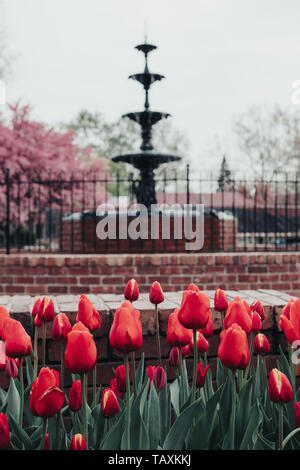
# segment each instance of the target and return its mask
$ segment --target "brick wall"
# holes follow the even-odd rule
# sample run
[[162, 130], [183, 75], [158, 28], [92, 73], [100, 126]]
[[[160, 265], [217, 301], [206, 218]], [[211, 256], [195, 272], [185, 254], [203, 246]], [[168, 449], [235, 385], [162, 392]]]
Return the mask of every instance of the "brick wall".
[[[109, 294], [91, 294], [90, 298], [99, 312], [102, 323], [102, 327], [93, 334], [97, 347], [98, 354], [97, 375], [97, 384], [107, 385], [114, 376], [113, 369], [122, 363], [123, 356], [109, 345], [108, 337], [115, 310], [124, 300], [123, 295]], [[228, 299], [231, 300], [237, 295], [249, 302], [259, 299], [263, 303], [266, 317], [262, 325], [262, 330], [267, 336], [271, 346], [271, 352], [266, 358], [266, 363], [269, 370], [277, 365], [276, 362], [279, 357], [279, 344], [286, 352], [287, 346], [285, 338], [278, 325], [280, 311], [290, 298], [288, 294], [272, 291], [238, 291], [227, 291]], [[154, 310], [153, 305], [149, 302], [147, 294], [141, 294], [139, 300], [133, 305], [140, 310], [143, 333], [143, 346], [136, 354], [137, 360], [141, 355], [143, 351], [145, 355], [146, 365], [157, 364], [157, 353], [155, 336], [156, 332]], [[167, 361], [170, 349], [166, 341], [167, 326], [169, 314], [181, 304], [181, 293], [173, 292], [165, 292], [165, 300], [160, 306], [160, 327], [163, 362], [166, 366], [169, 380], [175, 378], [175, 371], [168, 366]], [[34, 328], [30, 314], [35, 298], [27, 295], [18, 296], [0, 296], [0, 305], [5, 305], [10, 312], [11, 316], [21, 321], [29, 334], [34, 335]], [[211, 302], [214, 330], [214, 334], [209, 340], [208, 359], [212, 366], [213, 376], [215, 378], [216, 366], [216, 360], [221, 324], [220, 313], [214, 310], [213, 305], [214, 291], [208, 291]], [[56, 313], [62, 311], [68, 315], [72, 324], [75, 322], [78, 306], [79, 295], [61, 295], [53, 297]], [[52, 341], [52, 324], [47, 324], [47, 341], [46, 352], [48, 365], [59, 370], [61, 344]], [[0, 371], [0, 386], [7, 388], [8, 380], [4, 371]], [[65, 386], [66, 392], [71, 384], [71, 375], [66, 371], [65, 378]], [[187, 358], [187, 367], [191, 378], [192, 372], [192, 358]], [[41, 336], [40, 334], [39, 347], [39, 355], [41, 358]], [[89, 377], [90, 387], [92, 384], [92, 373]]]
[[300, 296], [300, 253], [291, 252], [287, 253], [263, 253], [187, 254], [140, 254], [102, 255], [52, 254], [46, 255], [40, 254], [0, 255], [0, 294], [30, 294], [28, 295], [99, 293], [122, 293], [126, 282], [133, 277], [138, 281], [141, 292], [147, 292], [152, 282], [158, 280], [165, 291], [179, 291], [185, 289], [190, 282], [195, 282], [202, 290], [212, 290], [218, 287], [233, 290], [258, 289], [273, 289], [285, 291], [291, 294]]

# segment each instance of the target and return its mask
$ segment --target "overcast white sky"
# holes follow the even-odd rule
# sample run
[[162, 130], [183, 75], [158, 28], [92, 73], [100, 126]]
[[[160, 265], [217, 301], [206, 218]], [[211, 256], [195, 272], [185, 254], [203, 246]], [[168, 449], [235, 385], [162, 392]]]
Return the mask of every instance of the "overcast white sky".
[[150, 71], [165, 74], [166, 80], [153, 86], [151, 92], [151, 109], [171, 112], [174, 125], [184, 130], [191, 143], [191, 155], [194, 165], [210, 168], [220, 163], [221, 155], [216, 155], [215, 161], [205, 158], [204, 150], [210, 146], [215, 135], [219, 134], [222, 147], [232, 162], [236, 161], [232, 143], [232, 118], [253, 105], [270, 105], [274, 103], [291, 106], [291, 83], [300, 77], [300, 0], [80, 0], [3, 0], [4, 16], [0, 20], [5, 25], [7, 46], [15, 57], [11, 76], [7, 84], [7, 95], [9, 103], [20, 99], [31, 104], [37, 117], [50, 123], [71, 120], [81, 108], [102, 112], [108, 119], [117, 119], [122, 113], [140, 110], [143, 103], [141, 86], [127, 79], [128, 75], [142, 70], [142, 55], [133, 48], [144, 40], [144, 21], [147, 21], [148, 40], [160, 48], [150, 56]]

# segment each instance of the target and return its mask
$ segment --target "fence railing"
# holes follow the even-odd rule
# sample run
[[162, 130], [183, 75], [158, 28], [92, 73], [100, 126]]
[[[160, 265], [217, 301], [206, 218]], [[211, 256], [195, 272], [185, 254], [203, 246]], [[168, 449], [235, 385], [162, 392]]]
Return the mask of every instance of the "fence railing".
[[[119, 223], [126, 212], [130, 223], [132, 216], [125, 211], [136, 201], [135, 190], [139, 178], [131, 173], [122, 178], [118, 173], [112, 176], [107, 173], [84, 173], [67, 175], [63, 173], [27, 172], [16, 174], [7, 170], [0, 180], [0, 250], [5, 253], [20, 252], [68, 252], [72, 253], [143, 252], [187, 251], [184, 241], [178, 238], [165, 239], [160, 228], [158, 237], [154, 239], [147, 238], [134, 239], [121, 237]], [[274, 251], [297, 250], [300, 242], [300, 215], [298, 178], [283, 174], [276, 174], [268, 180], [232, 177], [225, 181], [212, 174], [208, 176], [194, 174], [188, 168], [179, 174], [167, 170], [161, 177], [156, 179], [156, 191], [157, 203], [164, 205], [164, 210], [169, 207], [189, 205], [195, 208], [199, 204], [204, 206], [204, 244], [200, 251], [216, 251], [269, 250]], [[98, 209], [102, 205], [114, 207], [114, 216], [117, 221], [116, 239], [100, 239], [97, 232], [97, 224], [109, 214]], [[171, 224], [175, 225], [175, 217], [172, 211]], [[192, 217], [197, 218], [197, 210]]]

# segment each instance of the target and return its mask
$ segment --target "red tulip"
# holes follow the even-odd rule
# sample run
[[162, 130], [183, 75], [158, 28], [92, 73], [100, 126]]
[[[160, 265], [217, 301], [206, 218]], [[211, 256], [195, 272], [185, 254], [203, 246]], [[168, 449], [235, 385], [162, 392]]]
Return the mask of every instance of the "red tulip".
[[13, 379], [17, 377], [19, 372], [19, 358], [13, 358], [7, 357], [5, 369], [5, 371], [8, 377]]
[[153, 382], [155, 387], [157, 391], [160, 391], [164, 389], [166, 385], [166, 374], [164, 370], [161, 366], [157, 366], [154, 371], [153, 376]]
[[[199, 330], [198, 329], [196, 333], [197, 343], [197, 350], [200, 355], [204, 353], [208, 350], [209, 346], [208, 342], [202, 333], [201, 334]], [[192, 356], [194, 353], [194, 346], [193, 337], [191, 341], [185, 348], [182, 348], [182, 352], [183, 356]]]
[[46, 432], [45, 436], [44, 445], [44, 450], [50, 450], [49, 436]]
[[210, 310], [210, 302], [209, 298], [205, 293], [188, 290], [183, 292], [182, 302], [178, 313], [178, 317], [179, 321], [185, 328], [194, 329], [204, 328], [209, 320]]
[[169, 345], [174, 346], [180, 346], [178, 347], [184, 346], [189, 343], [192, 339], [193, 331], [190, 329], [185, 328], [178, 320], [178, 315], [179, 309], [175, 309], [174, 312], [169, 315], [168, 323], [167, 336], [167, 341]]
[[[117, 387], [120, 392], [125, 393], [126, 391], [126, 373], [125, 366], [123, 365], [121, 365], [116, 368], [115, 373], [116, 377]], [[129, 377], [131, 377], [130, 369], [130, 365], [129, 368]]]
[[212, 318], [212, 316], [210, 312], [208, 321], [205, 327], [198, 330], [198, 331], [202, 333], [204, 337], [208, 338], [212, 336], [214, 332]]
[[40, 319], [38, 315], [37, 314], [34, 318], [34, 323], [35, 327], [39, 327], [39, 326], [43, 325], [43, 323]]
[[0, 413], [0, 450], [4, 450], [8, 449], [9, 445], [10, 445], [10, 441], [9, 426], [7, 418], [5, 414], [4, 413]]
[[54, 318], [55, 312], [53, 300], [50, 297], [46, 296], [42, 299], [38, 313], [39, 320], [43, 322], [43, 323], [52, 322]]
[[233, 369], [241, 369], [243, 370], [247, 368], [249, 361], [249, 349], [248, 345], [247, 336], [244, 330], [237, 324], [233, 323], [228, 329], [222, 331], [220, 335], [221, 341], [218, 348], [218, 355], [223, 365], [228, 368]]
[[294, 404], [295, 420], [295, 426], [296, 428], [300, 427], [300, 402], [295, 402], [294, 400]]
[[37, 298], [33, 306], [32, 311], [32, 317], [36, 317], [37, 314], [38, 316], [38, 312], [39, 312], [42, 300], [39, 298]]
[[58, 313], [55, 317], [52, 329], [52, 336], [53, 340], [60, 342], [66, 342], [68, 333], [72, 330], [71, 325], [69, 319], [66, 314], [62, 313]]
[[149, 386], [150, 386], [153, 379], [154, 374], [156, 367], [157, 366], [150, 366], [152, 365], [148, 366], [146, 370], [147, 370], [147, 374], [149, 381], [150, 379]]
[[270, 345], [268, 340], [264, 334], [260, 333], [256, 335], [253, 344], [253, 349], [255, 353], [260, 354], [266, 354], [270, 352]]
[[234, 300], [229, 303], [226, 315], [225, 314], [224, 322], [225, 328], [229, 328], [233, 323], [237, 323], [241, 328], [243, 328], [247, 335], [252, 331], [252, 313], [249, 306], [246, 301], [242, 301], [238, 296]]
[[0, 370], [4, 370], [6, 366], [7, 358], [5, 351], [5, 345], [4, 341], [0, 341]]
[[261, 318], [258, 312], [257, 311], [253, 311], [252, 314], [252, 331], [257, 332], [261, 330]]
[[78, 308], [78, 313], [76, 317], [76, 322], [81, 322], [85, 326], [92, 332], [97, 329], [101, 327], [101, 322], [99, 314], [93, 304], [86, 295], [82, 294], [80, 297]]
[[200, 292], [199, 288], [198, 287], [198, 286], [193, 283], [192, 283], [188, 286], [187, 290], [191, 290], [193, 291]]
[[40, 370], [39, 376], [33, 381], [30, 393], [30, 404], [29, 404], [31, 413], [36, 416], [40, 416], [46, 418], [53, 416], [59, 412], [64, 402], [65, 398], [64, 392], [59, 387], [59, 376], [58, 372], [48, 367], [45, 367]]
[[73, 380], [71, 388], [69, 394], [69, 407], [72, 411], [77, 412], [82, 408], [82, 400], [81, 381], [79, 380]]
[[[290, 307], [289, 308], [289, 312], [286, 308], [286, 313], [280, 315], [280, 319], [279, 326], [283, 330], [286, 337], [289, 343], [292, 344], [296, 340], [300, 340], [300, 299], [298, 299], [294, 302], [289, 303]], [[288, 312], [288, 316], [287, 315]]]
[[75, 324], [67, 336], [67, 345], [65, 351], [65, 366], [70, 372], [80, 374], [87, 372], [95, 367], [97, 359], [97, 349], [92, 335], [88, 329], [80, 322]]
[[277, 368], [273, 368], [271, 372], [269, 378], [268, 394], [271, 401], [279, 403], [285, 403], [289, 402], [293, 400], [293, 392], [292, 387], [286, 375], [278, 370]]
[[30, 355], [32, 352], [32, 348], [31, 339], [20, 322], [9, 317], [4, 323], [3, 330], [3, 337], [5, 341], [6, 355], [12, 357], [18, 357]]
[[151, 286], [150, 290], [149, 297], [150, 302], [157, 305], [158, 304], [162, 303], [164, 300], [164, 296], [163, 291], [159, 282], [155, 281]]
[[119, 397], [121, 400], [123, 397], [123, 393], [118, 389], [117, 380], [118, 379], [114, 378], [112, 380], [111, 378], [110, 384], [110, 388], [113, 390], [117, 397]]
[[101, 403], [101, 412], [105, 417], [109, 418], [113, 416], [119, 412], [120, 408], [117, 398], [113, 390], [109, 388], [108, 388], [103, 391]]
[[251, 311], [256, 311], [259, 315], [262, 321], [265, 319], [265, 314], [263, 306], [261, 302], [262, 301], [257, 300], [257, 301], [252, 302], [250, 306]]
[[208, 366], [204, 368], [203, 364], [198, 362], [197, 367], [196, 386], [199, 388], [203, 387], [205, 383], [206, 375], [211, 366], [212, 365], [208, 365]]
[[87, 450], [87, 446], [86, 441], [83, 435], [81, 434], [76, 434], [74, 435], [73, 436], [70, 445], [70, 450]]
[[139, 296], [139, 289], [137, 281], [135, 279], [131, 279], [127, 284], [124, 291], [124, 295], [125, 299], [130, 301], [132, 302], [137, 300]]
[[289, 320], [290, 316], [290, 310], [293, 303], [295, 303], [296, 300], [292, 298], [292, 299], [289, 300], [288, 304], [284, 307], [283, 308], [281, 311], [281, 315], [285, 315]]
[[4, 306], [0, 306], [0, 339], [3, 339], [3, 331], [4, 323], [8, 317], [9, 319], [10, 317], [10, 316], [7, 310]]
[[172, 347], [172, 348], [169, 355], [168, 362], [171, 367], [178, 368], [179, 366], [179, 351], [178, 347]]
[[140, 312], [134, 309], [130, 301], [125, 301], [120, 308], [116, 310], [112, 326], [110, 331], [109, 338], [112, 347], [119, 351], [126, 353], [138, 350], [142, 345], [143, 341], [142, 332], [142, 326], [140, 320]]
[[221, 289], [216, 289], [214, 299], [214, 306], [215, 310], [222, 312], [227, 310], [228, 306], [228, 303], [225, 291]]

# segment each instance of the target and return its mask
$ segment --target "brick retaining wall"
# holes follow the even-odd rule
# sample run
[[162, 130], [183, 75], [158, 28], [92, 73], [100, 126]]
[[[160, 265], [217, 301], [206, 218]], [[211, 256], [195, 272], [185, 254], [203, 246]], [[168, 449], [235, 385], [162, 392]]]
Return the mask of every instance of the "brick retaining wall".
[[[98, 353], [97, 376], [98, 384], [108, 385], [110, 381], [114, 376], [113, 368], [117, 367], [122, 361], [122, 356], [109, 345], [108, 337], [115, 309], [120, 306], [124, 299], [122, 295], [110, 294], [91, 294], [90, 298], [101, 315], [102, 327], [94, 333]], [[255, 292], [250, 290], [237, 292], [232, 290], [226, 291], [229, 301], [238, 295], [250, 303], [254, 300], [261, 300], [265, 308], [266, 318], [262, 325], [262, 330], [267, 336], [271, 346], [271, 351], [266, 360], [268, 369], [275, 367], [279, 356], [279, 344], [287, 351], [287, 343], [283, 334], [278, 327], [279, 314], [282, 308], [290, 298], [289, 294], [273, 291], [267, 291], [263, 289]], [[135, 307], [141, 311], [141, 318], [143, 330], [143, 347], [135, 354], [138, 359], [144, 351], [146, 361], [146, 365], [157, 364], [157, 357], [155, 335], [155, 321], [153, 305], [149, 302], [147, 294], [142, 294], [138, 301], [134, 303]], [[10, 312], [11, 316], [21, 321], [28, 332], [33, 336], [33, 327], [32, 318], [30, 314], [35, 298], [30, 296], [0, 296], [0, 305], [5, 305]], [[166, 341], [166, 336], [168, 317], [173, 310], [180, 305], [181, 293], [177, 292], [165, 292], [165, 300], [160, 306], [160, 323], [161, 341], [163, 361], [168, 370], [168, 378], [173, 380], [175, 372], [167, 366], [167, 360], [170, 348]], [[211, 301], [214, 330], [214, 334], [209, 340], [208, 358], [212, 365], [213, 377], [215, 376], [217, 350], [219, 342], [219, 335], [221, 324], [220, 313], [213, 310], [213, 303], [214, 291], [207, 291]], [[72, 324], [74, 323], [78, 307], [79, 295], [61, 295], [53, 297], [56, 313], [62, 311], [68, 315]], [[59, 369], [60, 353], [60, 344], [53, 341], [51, 336], [52, 324], [47, 324], [47, 365]], [[8, 381], [4, 371], [0, 371], [0, 386], [7, 387]], [[70, 387], [71, 381], [70, 374], [66, 373], [65, 382], [66, 390]], [[187, 362], [189, 373], [192, 374], [192, 357]], [[89, 384], [92, 385], [92, 373], [89, 377]], [[41, 348], [41, 339], [38, 346]]]
[[72, 254], [42, 254], [0, 255], [0, 295], [7, 294], [30, 294], [28, 295], [99, 293], [122, 293], [126, 282], [133, 277], [138, 281], [141, 292], [148, 292], [150, 285], [154, 280], [158, 280], [165, 291], [177, 291], [185, 289], [190, 282], [194, 282], [203, 290], [212, 290], [218, 287], [234, 290], [255, 289], [273, 289], [285, 291], [291, 294], [300, 296], [300, 253], [294, 252], [287, 253], [264, 253], [168, 254], [109, 254], [105, 255], [93, 254], [84, 255]]

